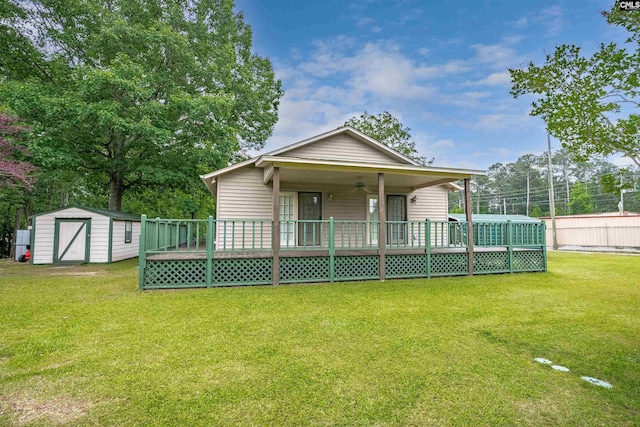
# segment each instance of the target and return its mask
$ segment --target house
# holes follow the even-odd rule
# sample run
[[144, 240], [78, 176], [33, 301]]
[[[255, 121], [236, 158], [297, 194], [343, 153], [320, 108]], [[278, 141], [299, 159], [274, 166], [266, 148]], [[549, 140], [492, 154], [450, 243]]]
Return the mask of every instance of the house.
[[31, 263], [35, 264], [70, 263], [107, 263], [137, 257], [139, 252], [140, 217], [110, 210], [76, 206], [66, 206], [52, 211], [42, 212], [32, 216], [31, 245]]
[[[451, 225], [448, 220], [448, 192], [461, 189], [455, 182], [463, 180], [468, 187], [471, 175], [484, 173], [478, 170], [424, 166], [350, 127], [342, 127], [266, 153], [246, 161], [200, 176], [216, 201], [216, 215], [206, 222], [195, 220], [148, 220], [143, 216], [143, 251], [140, 282], [142, 288], [252, 284], [267, 284], [407, 277], [429, 277], [437, 275], [468, 274], [474, 270], [473, 242], [459, 241], [452, 243], [448, 237]], [[535, 242], [529, 249], [540, 253], [527, 269], [545, 269], [541, 242]], [[507, 247], [491, 249], [504, 252], [504, 267], [507, 272]], [[180, 278], [172, 276], [172, 270], [189, 271]]]

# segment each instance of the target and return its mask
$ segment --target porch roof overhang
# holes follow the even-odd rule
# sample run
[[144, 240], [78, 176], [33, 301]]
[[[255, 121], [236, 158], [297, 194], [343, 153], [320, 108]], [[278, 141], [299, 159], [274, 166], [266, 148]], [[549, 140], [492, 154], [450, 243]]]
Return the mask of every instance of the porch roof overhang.
[[344, 185], [360, 180], [369, 185], [377, 185], [377, 173], [384, 173], [386, 185], [390, 187], [407, 187], [415, 190], [421, 188], [444, 184], [448, 185], [452, 189], [461, 189], [454, 182], [463, 179], [467, 179], [474, 175], [485, 175], [484, 171], [480, 170], [434, 167], [402, 164], [350, 162], [330, 160], [308, 159], [265, 155], [256, 159], [254, 165], [264, 169], [264, 183], [266, 184], [271, 181], [274, 167], [279, 167], [281, 171], [280, 179], [284, 182], [317, 183]]

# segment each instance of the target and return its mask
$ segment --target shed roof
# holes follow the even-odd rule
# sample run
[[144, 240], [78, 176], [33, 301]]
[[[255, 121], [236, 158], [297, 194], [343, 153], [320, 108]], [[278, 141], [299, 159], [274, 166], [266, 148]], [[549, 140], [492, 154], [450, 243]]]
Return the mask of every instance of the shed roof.
[[[517, 222], [541, 222], [541, 220], [537, 218], [531, 217], [524, 215], [513, 215], [491, 214], [472, 214], [472, 221], [485, 222], [504, 222], [508, 221]], [[466, 221], [466, 214], [448, 214], [448, 219], [462, 222]]]
[[118, 220], [141, 221], [140, 216], [125, 213], [113, 210], [98, 208], [87, 207], [78, 205], [69, 205], [51, 210], [38, 213], [31, 216], [32, 217], [37, 217], [43, 215], [57, 212], [71, 208], [79, 209], [94, 213], [112, 218]]

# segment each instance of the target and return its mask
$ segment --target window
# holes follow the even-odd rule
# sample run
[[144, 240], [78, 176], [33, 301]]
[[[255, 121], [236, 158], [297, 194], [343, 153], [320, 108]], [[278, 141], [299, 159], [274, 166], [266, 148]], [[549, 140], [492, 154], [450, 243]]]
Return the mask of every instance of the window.
[[132, 241], [132, 221], [125, 221], [125, 238], [124, 243], [131, 243]]

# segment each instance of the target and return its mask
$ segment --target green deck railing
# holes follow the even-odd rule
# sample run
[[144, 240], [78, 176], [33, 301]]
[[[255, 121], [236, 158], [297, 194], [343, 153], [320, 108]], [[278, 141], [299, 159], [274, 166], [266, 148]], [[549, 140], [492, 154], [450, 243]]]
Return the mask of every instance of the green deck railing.
[[[386, 221], [330, 220], [294, 220], [280, 221], [281, 282], [350, 280], [377, 277], [379, 247], [378, 238], [381, 228], [386, 233], [387, 241], [385, 248], [388, 277], [426, 277], [465, 274], [467, 260], [467, 224], [463, 222], [437, 221]], [[151, 275], [156, 282], [175, 277], [191, 286], [219, 286], [231, 284], [265, 284], [271, 281], [273, 225], [271, 220], [257, 219], [229, 219], [217, 220], [210, 216], [207, 220], [146, 218], [143, 214], [140, 239], [140, 287], [145, 290], [145, 274]], [[545, 226], [540, 222], [507, 222], [502, 223], [478, 222], [473, 224], [473, 244], [479, 249], [474, 254], [474, 270], [480, 274], [522, 271], [546, 271]]]
[[[270, 251], [272, 246], [272, 221], [261, 219], [232, 219], [216, 220], [212, 218], [205, 220], [179, 219], [145, 219], [144, 225], [145, 233], [143, 244], [144, 253], [151, 254], [175, 251], [186, 252], [207, 252], [208, 240], [212, 239], [213, 250], [226, 252], [261, 251]], [[301, 251], [334, 248], [340, 250], [365, 250], [378, 249], [379, 221], [331, 220], [289, 220], [280, 222], [280, 246], [283, 251], [292, 250]], [[437, 221], [426, 220], [422, 221], [384, 221], [387, 239], [387, 249], [436, 249], [465, 248], [467, 244], [467, 224], [463, 222]], [[473, 241], [475, 247], [540, 247], [544, 245], [544, 224], [540, 222], [514, 222], [508, 221], [503, 223], [477, 222], [473, 224]]]

